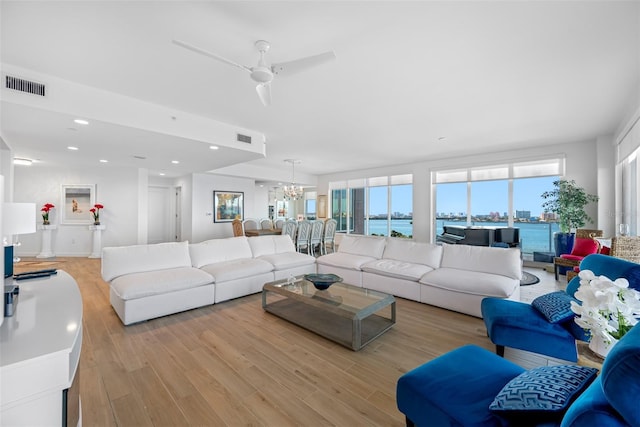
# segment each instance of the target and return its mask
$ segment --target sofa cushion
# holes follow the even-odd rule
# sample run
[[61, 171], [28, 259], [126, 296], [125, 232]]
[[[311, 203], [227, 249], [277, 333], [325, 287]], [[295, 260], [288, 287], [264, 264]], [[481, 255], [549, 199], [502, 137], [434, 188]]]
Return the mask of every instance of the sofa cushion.
[[556, 291], [542, 295], [534, 299], [531, 304], [538, 311], [551, 323], [561, 323], [574, 318], [575, 314], [571, 309], [571, 302], [573, 301], [580, 304], [578, 300], [570, 296], [564, 291]]
[[252, 258], [252, 252], [247, 237], [243, 236], [229, 238], [208, 240], [200, 243], [189, 245], [189, 251], [191, 258], [191, 264], [195, 267], [199, 268], [208, 264], [245, 258]]
[[377, 259], [373, 257], [353, 254], [342, 252], [337, 252], [318, 257], [315, 261], [319, 264], [335, 267], [342, 267], [342, 268], [360, 271], [362, 266], [367, 263]]
[[286, 235], [266, 235], [262, 236], [252, 237], [248, 239], [253, 258], [257, 258], [266, 255], [278, 254], [290, 252], [296, 252], [296, 249], [290, 237]]
[[382, 258], [403, 261], [414, 264], [423, 264], [432, 268], [439, 268], [442, 256], [442, 246], [428, 243], [416, 242], [411, 239], [401, 238], [388, 238]]
[[[441, 267], [426, 273], [419, 281], [422, 284], [428, 285], [452, 291], [477, 295], [490, 296], [502, 298], [507, 298], [512, 295], [519, 283], [519, 279], [515, 279], [508, 277], [494, 274], [450, 268]], [[499, 249], [506, 251], [508, 249]]]
[[599, 246], [599, 242], [594, 239], [588, 238], [584, 238], [576, 237], [574, 243], [571, 253], [571, 255], [583, 257], [588, 256], [586, 255], [597, 253]]
[[569, 406], [595, 379], [599, 370], [595, 368], [573, 365], [541, 366], [524, 372], [508, 382], [496, 396], [488, 408], [514, 423], [532, 424], [549, 421], [559, 421]]
[[105, 281], [110, 282], [117, 277], [128, 274], [183, 267], [191, 267], [191, 260], [189, 252], [189, 244], [186, 242], [173, 242], [143, 245], [137, 245], [117, 247], [104, 247], [102, 253], [102, 276]]
[[401, 261], [393, 259], [381, 259], [368, 262], [361, 267], [362, 270], [367, 272], [374, 273], [385, 276], [409, 280], [417, 281], [426, 273], [434, 269], [430, 267], [430, 266]]
[[441, 263], [441, 267], [480, 272], [493, 274], [497, 274], [515, 279], [520, 280], [522, 276], [522, 263], [520, 257], [520, 251], [516, 248], [509, 249], [466, 245], [453, 245], [445, 244], [443, 247], [443, 254]]
[[313, 256], [306, 254], [300, 253], [293, 251], [295, 252], [286, 252], [259, 256], [259, 259], [266, 261], [273, 265], [274, 269], [278, 271], [314, 264], [316, 260]]
[[251, 258], [245, 258], [214, 263], [200, 267], [203, 270], [213, 276], [214, 282], [217, 283], [249, 277], [273, 271], [273, 265], [267, 261]]
[[213, 277], [209, 274], [199, 269], [188, 266], [168, 269], [160, 269], [153, 271], [127, 274], [113, 279], [110, 284], [112, 290], [123, 300], [128, 300], [140, 298], [192, 288], [213, 283]]
[[378, 259], [382, 258], [386, 242], [386, 238], [380, 237], [367, 236], [347, 234], [343, 236], [338, 247], [338, 252]]

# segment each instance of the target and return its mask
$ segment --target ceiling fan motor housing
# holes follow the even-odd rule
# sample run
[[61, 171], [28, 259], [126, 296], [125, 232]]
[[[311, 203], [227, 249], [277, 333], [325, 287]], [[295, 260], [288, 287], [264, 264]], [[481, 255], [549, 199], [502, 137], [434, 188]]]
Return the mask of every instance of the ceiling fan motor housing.
[[273, 74], [269, 68], [265, 67], [258, 66], [252, 68], [250, 76], [255, 81], [261, 83], [266, 83], [270, 82], [273, 78]]

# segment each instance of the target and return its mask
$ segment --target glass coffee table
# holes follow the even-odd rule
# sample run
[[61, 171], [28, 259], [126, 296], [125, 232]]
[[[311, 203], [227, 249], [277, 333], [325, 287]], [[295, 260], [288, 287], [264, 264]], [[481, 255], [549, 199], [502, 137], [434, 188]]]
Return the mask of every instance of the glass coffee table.
[[351, 349], [357, 351], [391, 328], [396, 323], [396, 302], [393, 296], [380, 292], [342, 283], [335, 283], [326, 290], [317, 290], [312, 283], [300, 276], [292, 283], [287, 279], [266, 283], [262, 291], [262, 307], [266, 311]]

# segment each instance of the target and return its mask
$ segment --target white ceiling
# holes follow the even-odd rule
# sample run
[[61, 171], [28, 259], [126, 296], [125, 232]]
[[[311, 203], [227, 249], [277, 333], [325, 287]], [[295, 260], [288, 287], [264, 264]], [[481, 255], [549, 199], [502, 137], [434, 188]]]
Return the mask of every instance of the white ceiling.
[[[249, 161], [261, 170], [289, 171], [284, 159], [300, 159], [295, 172], [321, 174], [420, 161], [482, 151], [587, 140], [614, 133], [633, 105], [640, 105], [640, 3], [636, 1], [458, 1], [454, 2], [418, 1], [254, 1], [1, 1], [1, 60], [4, 67], [18, 67], [260, 132], [266, 136], [266, 158]], [[22, 105], [2, 102], [2, 137], [14, 150], [16, 156], [33, 157], [54, 165], [66, 162], [71, 117], [54, 111], [30, 111]], [[252, 67], [259, 59], [253, 45], [258, 38], [270, 41], [269, 62], [282, 62], [333, 49], [337, 60], [301, 74], [276, 80], [272, 84], [272, 105], [264, 108], [256, 95], [254, 82], [240, 70], [176, 46], [170, 40], [179, 39]], [[142, 139], [169, 158], [176, 152], [184, 152], [184, 140], [152, 132], [115, 125], [106, 120], [84, 135], [98, 140], [123, 158], [110, 160], [111, 165], [129, 164], [131, 156], [149, 149], [138, 145]], [[215, 161], [204, 161], [196, 154], [182, 166], [192, 170], [213, 169], [240, 161], [236, 156], [227, 160], [221, 152]], [[104, 155], [91, 148], [73, 155], [93, 163]]]

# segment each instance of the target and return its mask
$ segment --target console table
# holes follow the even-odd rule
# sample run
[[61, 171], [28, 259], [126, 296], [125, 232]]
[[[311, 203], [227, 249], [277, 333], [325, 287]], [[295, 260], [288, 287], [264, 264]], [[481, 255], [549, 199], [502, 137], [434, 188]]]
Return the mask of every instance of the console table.
[[81, 426], [81, 420], [78, 370], [82, 341], [82, 299], [76, 282], [68, 273], [59, 270], [57, 274], [50, 277], [18, 281], [20, 290], [13, 317], [5, 317], [0, 329], [0, 418], [2, 425], [21, 426]]

